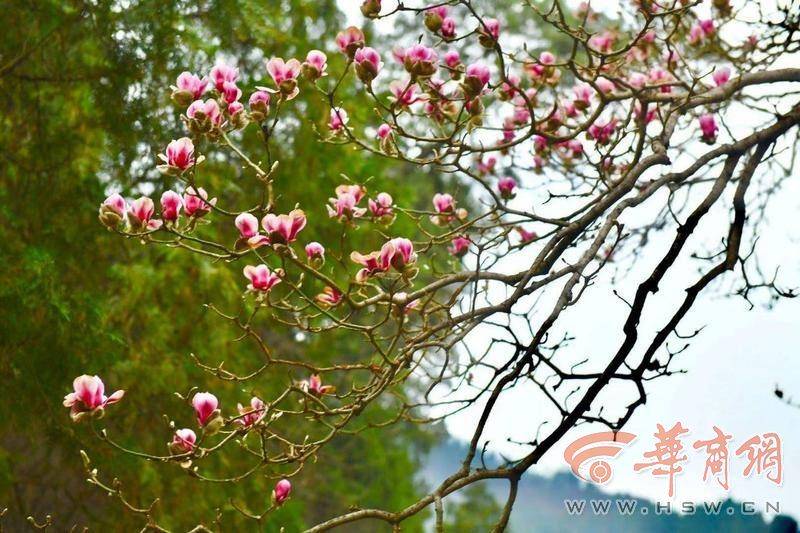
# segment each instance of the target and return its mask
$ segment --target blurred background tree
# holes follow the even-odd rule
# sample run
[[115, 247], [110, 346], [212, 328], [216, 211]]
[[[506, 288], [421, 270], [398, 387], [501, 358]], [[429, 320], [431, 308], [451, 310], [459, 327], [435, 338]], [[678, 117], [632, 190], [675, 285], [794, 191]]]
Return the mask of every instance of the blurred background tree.
[[[0, 122], [0, 252], [5, 266], [0, 273], [0, 370], [4, 384], [0, 433], [0, 507], [10, 507], [3, 524], [16, 531], [28, 516], [53, 515], [57, 530], [76, 524], [127, 531], [141, 522], [85, 482], [77, 450], [86, 449], [100, 472], [119, 476], [129, 500], [146, 505], [158, 494], [160, 524], [178, 529], [215, 520], [218, 508], [228, 529], [241, 522], [229, 503], [231, 498], [252, 509], [263, 509], [275, 481], [261, 477], [235, 486], [197, 482], [174, 465], [147, 463], [116, 452], [96, 439], [87, 426], [74, 426], [60, 403], [76, 375], [101, 374], [108, 387], [129, 389], [124, 406], [105, 421], [112, 437], [132, 448], [161, 452], [172, 435], [162, 414], [168, 413], [180, 425], [192, 426], [192, 412], [170, 393], [198, 385], [217, 394], [228, 411], [258, 392], [222, 382], [198, 369], [188, 354], [239, 373], [259, 367], [260, 354], [202, 305], [211, 302], [235, 313], [243, 307], [241, 264], [213, 264], [185, 253], [120, 240], [106, 231], [96, 219], [96, 208], [109, 191], [119, 191], [130, 198], [144, 193], [156, 198], [173, 184], [155, 170], [156, 154], [184, 130], [169, 99], [169, 87], [183, 69], [203, 75], [220, 59], [237, 64], [244, 79], [245, 97], [267, 77], [263, 60], [273, 55], [302, 58], [313, 47], [328, 52], [332, 71], [343, 62], [331, 39], [345, 23], [333, 0], [163, 2], [154, 0], [121, 1], [1, 2], [5, 35], [0, 42]], [[366, 431], [331, 444], [319, 458], [325, 468], [309, 468], [296, 478], [294, 497], [264, 528], [308, 526], [357, 505], [400, 507], [424, 489], [414, 482], [417, 461], [437, 431], [401, 424], [381, 433]], [[296, 202], [322, 216], [324, 203], [344, 174], [361, 182], [372, 176], [370, 191], [388, 190], [403, 205], [427, 204], [439, 178], [405, 180], [401, 178], [420, 171], [319, 142], [316, 131], [324, 129], [329, 111], [319, 95], [304, 86], [296, 103], [282, 112], [295, 114], [290, 126], [277, 133], [279, 211], [289, 211]], [[249, 206], [258, 184], [236, 162], [212, 152], [197, 182], [227, 205]], [[364, 349], [344, 334], [335, 343], [296, 338], [291, 330], [269, 332], [273, 348], [289, 356], [322, 362]], [[248, 468], [241, 456], [219, 459], [218, 476]], [[241, 141], [249, 153], [264, 152], [256, 127], [248, 129]], [[338, 237], [318, 224], [307, 227], [304, 238], [328, 242]], [[351, 109], [366, 119], [370, 109]], [[235, 240], [232, 222], [225, 238]], [[430, 183], [430, 191], [419, 190], [419, 183]]]

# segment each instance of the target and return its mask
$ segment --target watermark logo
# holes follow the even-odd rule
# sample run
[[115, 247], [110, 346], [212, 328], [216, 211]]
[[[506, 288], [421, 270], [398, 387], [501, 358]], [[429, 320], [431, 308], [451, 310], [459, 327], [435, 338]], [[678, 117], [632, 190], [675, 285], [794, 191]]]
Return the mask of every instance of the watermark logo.
[[[610, 431], [590, 434], [573, 441], [564, 452], [564, 457], [574, 475], [585, 481], [591, 481], [597, 484], [605, 484], [611, 479], [613, 472], [611, 465], [604, 459], [612, 459], [618, 455], [624, 447], [636, 438], [634, 434], [622, 432], [615, 433]], [[584, 476], [585, 471], [588, 475], [588, 479]]]
[[[653, 476], [666, 478], [667, 494], [672, 499], [676, 493], [676, 475], [683, 472], [683, 465], [690, 460], [690, 455], [705, 454], [704, 482], [714, 482], [727, 491], [730, 487], [729, 470], [731, 466], [731, 458], [728, 444], [735, 438], [715, 425], [709, 438], [696, 440], [689, 446], [684, 446], [684, 436], [690, 431], [678, 422], [669, 428], [659, 423], [651, 446], [633, 466], [634, 472], [647, 472]], [[629, 444], [637, 437], [631, 433], [606, 431], [582, 436], [571, 443], [564, 452], [564, 458], [574, 475], [582, 480], [600, 485], [610, 482], [613, 472], [611, 462]], [[767, 432], [752, 436], [735, 448], [734, 456], [743, 464], [742, 477], [761, 476], [776, 485], [781, 485], [783, 480], [782, 440], [777, 433]]]

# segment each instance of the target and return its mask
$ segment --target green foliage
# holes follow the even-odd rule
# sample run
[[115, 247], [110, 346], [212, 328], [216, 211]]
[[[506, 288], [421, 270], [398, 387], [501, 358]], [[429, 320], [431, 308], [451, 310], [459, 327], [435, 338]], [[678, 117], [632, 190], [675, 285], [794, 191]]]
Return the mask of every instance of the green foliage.
[[[263, 512], [275, 479], [254, 476], [236, 485], [198, 482], [173, 465], [148, 463], [114, 450], [94, 436], [88, 424], [73, 425], [60, 401], [77, 374], [100, 374], [110, 389], [124, 388], [129, 392], [121, 404], [111, 407], [102, 425], [121, 446], [162, 453], [171, 433], [164, 414], [179, 425], [193, 426], [191, 409], [172, 394], [196, 386], [216, 392], [227, 411], [298, 376], [273, 376], [258, 381], [259, 391], [222, 382], [198, 369], [188, 354], [195, 354], [205, 363], [243, 374], [258, 368], [260, 354], [254, 345], [233, 340], [240, 334], [202, 305], [209, 302], [232, 314], [243, 312], [241, 264], [216, 264], [184, 252], [148, 246], [107, 233], [96, 219], [96, 208], [109, 190], [121, 190], [129, 197], [145, 192], [156, 198], [174, 183], [155, 172], [155, 155], [184, 131], [169, 100], [169, 86], [182, 69], [205, 74], [219, 57], [235, 58], [243, 75], [245, 96], [267, 78], [262, 59], [271, 55], [303, 57], [312, 47], [327, 50], [334, 70], [344, 63], [333, 51], [332, 38], [342, 21], [333, 1], [233, 2], [128, 2], [60, 2], [52, 1], [0, 4], [8, 31], [0, 42], [0, 97], [4, 111], [0, 119], [0, 256], [5, 267], [0, 272], [0, 371], [7, 386], [0, 400], [5, 417], [0, 424], [0, 506], [11, 506], [6, 525], [19, 528], [25, 516], [52, 514], [59, 530], [75, 524], [127, 530], [142, 522], [85, 482], [77, 450], [85, 449], [104, 480], [117, 475], [129, 500], [143, 505], [160, 496], [157, 518], [164, 527], [183, 529], [198, 523], [211, 524], [219, 507], [226, 528], [247, 527], [228, 502], [231, 498], [255, 512]], [[352, 505], [400, 508], [419, 492], [413, 481], [417, 457], [427, 441], [419, 427], [401, 425], [390, 431], [366, 431], [331, 443], [317, 459], [324, 467], [309, 467], [296, 478], [294, 497], [262, 526], [264, 531], [294, 530], [340, 513]], [[344, 174], [362, 182], [371, 176], [370, 191], [387, 190], [401, 203], [413, 205], [429, 201], [435, 182], [426, 191], [405, 178], [410, 172], [384, 160], [318, 142], [317, 132], [327, 120], [327, 108], [321, 97], [304, 85], [285, 128], [278, 131], [278, 210], [284, 213], [300, 202], [313, 221], [325, 218], [324, 203]], [[252, 205], [258, 183], [234, 161], [220, 155], [205, 162], [197, 181], [227, 206], [243, 209]], [[323, 363], [363, 349], [357, 340], [344, 335], [296, 342], [292, 332], [273, 328], [268, 336], [276, 350]], [[239, 474], [250, 466], [246, 458], [231, 454], [212, 460], [202, 473], [216, 478]], [[336, 224], [310, 224], [303, 237], [328, 243], [339, 239]], [[201, 233], [232, 242], [236, 237], [232, 221], [219, 220]], [[249, 128], [240, 141], [249, 153], [264, 154], [257, 128]], [[355, 109], [351, 115], [368, 123], [370, 109]], [[420, 529], [424, 517], [407, 525], [409, 531]], [[217, 156], [215, 146], [203, 145], [201, 151]], [[367, 415], [381, 419], [380, 407]]]

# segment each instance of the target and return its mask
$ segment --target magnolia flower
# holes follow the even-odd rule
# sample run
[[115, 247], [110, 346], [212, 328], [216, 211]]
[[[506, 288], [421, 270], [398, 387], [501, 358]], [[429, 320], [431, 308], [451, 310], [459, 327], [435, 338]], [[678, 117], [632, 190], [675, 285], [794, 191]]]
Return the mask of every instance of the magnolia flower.
[[329, 198], [329, 203], [326, 207], [331, 218], [344, 218], [348, 219], [361, 217], [366, 212], [366, 208], [360, 208], [356, 207], [365, 194], [365, 189], [359, 185], [339, 185], [335, 190], [336, 198]]
[[731, 74], [731, 70], [727, 67], [722, 67], [714, 70], [712, 77], [715, 84], [717, 87], [724, 85], [729, 81]]
[[351, 59], [353, 58], [356, 51], [365, 45], [365, 40], [363, 32], [359, 29], [353, 26], [351, 26], [346, 29], [338, 33], [335, 39], [337, 45], [342, 53], [346, 55]]
[[195, 411], [198, 422], [201, 427], [205, 427], [212, 419], [219, 415], [218, 405], [219, 403], [217, 398], [213, 394], [206, 392], [197, 392], [192, 399], [192, 405]]
[[515, 195], [515, 191], [517, 184], [515, 180], [511, 177], [506, 176], [501, 178], [498, 182], [497, 187], [500, 194], [503, 199], [512, 199]]
[[212, 68], [210, 75], [211, 80], [213, 81], [216, 89], [221, 93], [224, 91], [224, 84], [227, 82], [235, 83], [238, 78], [238, 69], [224, 64], [219, 64]]
[[176, 81], [176, 85], [172, 87], [173, 90], [172, 97], [175, 102], [181, 105], [187, 105], [201, 97], [207, 88], [208, 82], [207, 78], [201, 78], [187, 71], [183, 71], [178, 77]]
[[258, 233], [258, 219], [252, 213], [244, 212], [235, 217], [235, 225], [239, 232], [241, 237], [248, 239], [257, 235]]
[[174, 222], [178, 219], [180, 211], [183, 205], [181, 196], [177, 193], [171, 190], [167, 190], [162, 195], [160, 200], [162, 212], [161, 211], [162, 218], [166, 221]]
[[237, 409], [240, 415], [236, 420], [235, 423], [242, 425], [244, 427], [249, 427], [256, 423], [264, 415], [266, 408], [265, 403], [259, 398], [255, 396], [251, 398], [250, 405], [246, 407], [242, 406], [242, 404], [237, 404]]
[[73, 421], [77, 422], [86, 416], [103, 416], [105, 407], [121, 400], [125, 393], [124, 389], [115, 392], [109, 397], [105, 396], [103, 381], [97, 376], [82, 375], [73, 379], [73, 388], [74, 392], [68, 394], [64, 397], [63, 404], [66, 407], [70, 407], [70, 415]]
[[308, 80], [313, 81], [327, 75], [326, 71], [327, 67], [327, 55], [318, 50], [312, 50], [307, 53], [306, 59], [301, 66], [303, 74]]
[[602, 124], [596, 122], [589, 127], [587, 131], [587, 136], [591, 139], [595, 140], [598, 144], [603, 145], [607, 144], [616, 130], [616, 119], [612, 118], [609, 122]]
[[357, 50], [354, 55], [355, 69], [359, 78], [363, 83], [368, 84], [375, 78], [382, 67], [383, 63], [379, 54], [376, 50], [370, 47], [365, 47]]
[[212, 126], [217, 127], [221, 125], [223, 119], [217, 100], [209, 99], [205, 101], [199, 100], [194, 101], [188, 108], [186, 112], [187, 117], [195, 120], [199, 126]]
[[364, 255], [354, 250], [349, 257], [355, 263], [362, 265], [363, 268], [360, 269], [356, 275], [356, 281], [363, 284], [368, 278], [388, 270], [389, 265], [383, 262], [380, 251], [371, 252], [370, 254]]
[[405, 68], [412, 76], [421, 77], [427, 77], [433, 74], [437, 69], [437, 65], [438, 57], [435, 51], [431, 48], [421, 44], [417, 44], [405, 50], [404, 63]]
[[284, 501], [288, 499], [291, 492], [291, 483], [286, 479], [282, 479], [278, 481], [272, 493], [272, 498], [275, 505], [281, 505]]
[[600, 92], [604, 94], [608, 94], [614, 91], [615, 87], [614, 83], [606, 78], [600, 77], [595, 82], [597, 87]]
[[297, 78], [300, 73], [301, 65], [297, 59], [290, 59], [285, 62], [282, 58], [274, 57], [267, 62], [267, 70], [285, 100], [292, 100], [299, 92], [297, 85]]
[[423, 97], [417, 95], [417, 91], [419, 91], [419, 87], [418, 85], [407, 80], [403, 81], [399, 80], [394, 80], [389, 84], [389, 88], [394, 98], [395, 103], [401, 107], [406, 107], [423, 99]]
[[463, 86], [468, 98], [472, 98], [480, 94], [488, 83], [490, 79], [490, 72], [488, 67], [484, 64], [479, 62], [467, 66]]
[[497, 158], [493, 155], [489, 155], [486, 159], [481, 159], [477, 161], [477, 171], [483, 175], [489, 174], [493, 172], [497, 162]]
[[168, 444], [170, 451], [173, 453], [179, 454], [191, 452], [194, 448], [196, 441], [196, 435], [194, 431], [185, 427], [184, 429], [179, 429], [175, 431], [172, 441]]
[[461, 61], [459, 53], [454, 50], [452, 50], [445, 53], [443, 57], [444, 63], [447, 67], [451, 69], [455, 69], [461, 65]]
[[184, 211], [189, 216], [201, 217], [208, 213], [216, 203], [217, 199], [215, 198], [208, 200], [208, 193], [201, 187], [196, 189], [191, 186], [186, 189], [183, 197]]
[[368, 203], [368, 207], [373, 217], [378, 218], [391, 216], [393, 213], [392, 205], [393, 203], [393, 199], [388, 193], [382, 192], [376, 196], [375, 200], [369, 199]]
[[527, 230], [520, 226], [515, 228], [519, 234], [521, 243], [526, 244], [536, 239], [538, 236], [536, 232], [527, 231]]
[[179, 139], [171, 141], [168, 145], [164, 154], [159, 154], [159, 158], [167, 164], [158, 168], [165, 172], [175, 172], [179, 173], [184, 171], [195, 164], [194, 151], [194, 146], [192, 140], [186, 136]]
[[463, 236], [457, 236], [451, 240], [451, 247], [447, 247], [450, 254], [456, 257], [461, 257], [465, 255], [468, 251], [471, 243], [467, 237]]
[[264, 90], [257, 90], [256, 92], [252, 93], [248, 101], [251, 113], [250, 116], [253, 120], [259, 122], [264, 120], [269, 113], [270, 99], [270, 93]]
[[145, 228], [150, 229], [157, 229], [162, 225], [162, 221], [152, 219], [154, 212], [154, 201], [148, 197], [141, 197], [130, 204], [130, 215], [129, 220], [135, 229]]
[[479, 37], [479, 41], [481, 45], [487, 48], [493, 48], [499, 38], [500, 28], [500, 22], [496, 19], [491, 18], [489, 19], [485, 19], [482, 24], [481, 23], [477, 29]]
[[436, 193], [433, 198], [433, 204], [435, 209], [437, 213], [450, 213], [454, 211], [455, 207], [455, 201], [451, 194], [445, 193]]
[[337, 107], [335, 107], [330, 110], [329, 129], [333, 132], [339, 132], [344, 129], [344, 127], [347, 123], [349, 121], [349, 117], [344, 109]]
[[711, 144], [715, 142], [719, 128], [716, 123], [715, 117], [711, 114], [704, 114], [699, 117], [699, 123], [702, 134], [702, 139], [704, 143]]
[[383, 245], [380, 252], [380, 260], [383, 267], [388, 270], [389, 265], [393, 267], [398, 271], [403, 272], [406, 266], [416, 263], [417, 256], [414, 250], [413, 243], [408, 239], [400, 237], [389, 240]]
[[308, 380], [303, 380], [300, 384], [301, 389], [311, 394], [319, 396], [331, 393], [335, 391], [335, 387], [328, 385], [323, 385], [321, 378], [318, 374], [315, 374], [310, 376]]
[[320, 294], [316, 295], [315, 299], [319, 303], [326, 306], [335, 306], [342, 301], [343, 295], [336, 287], [326, 286]]
[[382, 123], [377, 129], [376, 136], [381, 140], [385, 139], [391, 135], [392, 129], [390, 125], [386, 123]]
[[99, 208], [99, 220], [105, 225], [110, 228], [114, 228], [120, 224], [125, 218], [127, 210], [127, 204], [124, 198], [119, 193], [114, 193], [106, 198]]
[[305, 250], [307, 257], [308, 261], [324, 261], [325, 250], [324, 246], [317, 242], [311, 242], [305, 246]]
[[305, 227], [307, 220], [304, 212], [300, 209], [296, 209], [287, 214], [277, 215], [270, 213], [265, 216], [261, 222], [272, 244], [288, 244], [292, 242], [296, 239], [298, 233]]
[[281, 282], [279, 275], [275, 272], [271, 272], [265, 264], [261, 264], [256, 266], [248, 265], [244, 267], [243, 271], [244, 275], [250, 282], [247, 287], [249, 291], [260, 291], [266, 293], [270, 291], [273, 287]]
[[242, 94], [242, 91], [238, 87], [235, 82], [227, 81], [223, 84], [222, 96], [226, 103], [230, 104], [234, 102], [238, 101]]

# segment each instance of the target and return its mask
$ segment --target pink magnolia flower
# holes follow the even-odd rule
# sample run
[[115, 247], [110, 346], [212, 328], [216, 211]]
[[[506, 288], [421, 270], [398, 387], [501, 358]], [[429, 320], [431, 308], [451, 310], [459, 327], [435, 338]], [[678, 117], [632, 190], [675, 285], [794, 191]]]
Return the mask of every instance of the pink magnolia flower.
[[302, 65], [302, 72], [307, 79], [314, 81], [322, 77], [327, 75], [326, 71], [327, 67], [327, 55], [318, 50], [310, 50], [307, 55], [305, 61]]
[[177, 193], [171, 190], [166, 190], [161, 197], [162, 218], [166, 221], [175, 222], [178, 218], [180, 211], [183, 206], [181, 196]]
[[349, 120], [347, 112], [343, 109], [339, 107], [335, 107], [331, 109], [328, 127], [333, 132], [338, 132], [342, 131]]
[[206, 90], [208, 83], [208, 78], [201, 78], [185, 70], [179, 75], [173, 88], [172, 98], [178, 103], [182, 105], [187, 105], [193, 101], [200, 98]]
[[[232, 119], [236, 119], [238, 114], [244, 110], [244, 107], [242, 103], [237, 101], [234, 101], [227, 106], [227, 110]], [[234, 126], [238, 128], [236, 121], [233, 121]]]
[[421, 44], [417, 44], [405, 50], [404, 63], [405, 68], [412, 76], [423, 77], [427, 77], [436, 72], [437, 68], [438, 57], [435, 51], [431, 48]]
[[382, 192], [376, 196], [375, 200], [369, 198], [368, 207], [373, 217], [378, 218], [391, 216], [393, 213], [393, 198], [388, 193]]
[[125, 216], [127, 209], [127, 204], [124, 198], [118, 193], [113, 193], [105, 199], [102, 205], [106, 206], [119, 216], [121, 218]]
[[555, 56], [549, 51], [545, 51], [540, 54], [539, 59], [540, 63], [547, 66], [555, 64], [556, 60]]
[[481, 23], [477, 30], [479, 37], [479, 41], [481, 45], [487, 48], [492, 48], [499, 38], [500, 30], [500, 22], [496, 19], [490, 18], [484, 20], [482, 25]]
[[154, 229], [158, 229], [163, 223], [159, 220], [154, 220], [152, 219], [154, 212], [154, 201], [148, 197], [141, 197], [130, 204], [130, 217], [129, 219], [133, 227], [137, 229], [141, 228]]
[[380, 258], [381, 262], [387, 270], [389, 265], [401, 272], [405, 269], [406, 265], [415, 264], [417, 256], [414, 250], [413, 243], [408, 239], [400, 237], [389, 240], [381, 247]]
[[451, 246], [447, 247], [450, 254], [456, 257], [462, 257], [468, 252], [471, 241], [467, 237], [463, 236], [457, 236], [452, 239]]
[[349, 257], [355, 263], [362, 265], [363, 268], [360, 269], [356, 275], [356, 282], [363, 283], [369, 278], [375, 275], [379, 274], [388, 270], [389, 265], [382, 262], [381, 252], [377, 251], [364, 255], [354, 250]]
[[184, 211], [189, 216], [201, 217], [208, 213], [216, 203], [217, 199], [215, 198], [208, 200], [208, 193], [201, 187], [196, 189], [191, 186], [186, 189], [183, 197]]
[[711, 19], [705, 19], [699, 21], [699, 25], [701, 29], [706, 36], [712, 36], [715, 32], [715, 22]]
[[300, 384], [301, 389], [313, 395], [319, 396], [331, 393], [335, 391], [335, 387], [328, 385], [323, 385], [321, 377], [317, 374], [315, 374], [310, 376], [308, 380], [303, 380]]
[[531, 232], [520, 226], [515, 228], [519, 234], [521, 243], [526, 244], [536, 239], [538, 236], [536, 232]]
[[395, 103], [401, 107], [407, 107], [423, 99], [423, 96], [416, 96], [419, 89], [418, 85], [407, 80], [403, 81], [399, 80], [394, 80], [389, 84], [389, 88], [394, 97]]
[[296, 59], [290, 59], [285, 62], [281, 57], [273, 57], [267, 63], [267, 70], [285, 100], [292, 100], [299, 92], [297, 85], [297, 78], [301, 70], [301, 63]]
[[256, 121], [263, 121], [269, 113], [270, 99], [270, 93], [264, 90], [257, 90], [256, 92], [252, 93], [249, 99], [249, 105], [251, 112], [251, 117]]
[[689, 44], [693, 45], [697, 45], [703, 40], [704, 36], [704, 32], [699, 24], [694, 24], [690, 29], [688, 39]]
[[177, 140], [174, 140], [169, 143], [164, 154], [159, 154], [159, 158], [164, 161], [169, 169], [180, 171], [184, 171], [195, 164], [194, 151], [194, 146], [192, 140], [186, 136]]
[[235, 82], [231, 81], [227, 81], [223, 83], [223, 88], [221, 92], [222, 96], [226, 103], [230, 104], [239, 100], [242, 94], [242, 91], [238, 87]]
[[212, 68], [210, 75], [211, 80], [213, 81], [216, 89], [221, 93], [224, 91], [224, 84], [227, 82], [235, 83], [238, 79], [238, 69], [224, 64], [219, 64]]
[[463, 85], [468, 98], [472, 98], [480, 94], [489, 82], [490, 78], [490, 72], [488, 67], [484, 64], [479, 62], [467, 66]]
[[715, 142], [719, 128], [718, 127], [714, 115], [710, 114], [704, 114], [699, 117], [699, 122], [703, 141], [709, 144], [711, 144]]
[[207, 118], [212, 126], [220, 126], [223, 118], [217, 101], [212, 99], [205, 100], [207, 101], [198, 100], [194, 101], [188, 108], [186, 114], [190, 119], [194, 119], [202, 123]]
[[390, 136], [392, 132], [392, 129], [390, 125], [386, 123], [382, 123], [377, 129], [377, 133], [376, 134], [379, 139], [383, 140]]
[[456, 25], [455, 20], [451, 17], [445, 17], [442, 21], [440, 32], [442, 36], [446, 39], [453, 39], [456, 35]]
[[324, 260], [325, 250], [324, 246], [319, 243], [314, 241], [310, 243], [305, 246], [305, 250], [307, 257], [308, 261], [317, 260]]
[[515, 192], [517, 185], [516, 181], [511, 177], [501, 177], [497, 184], [498, 190], [502, 198], [506, 199], [510, 199], [515, 196]]
[[462, 64], [459, 53], [455, 50], [451, 50], [446, 52], [443, 57], [444, 63], [449, 69], [453, 70], [458, 68]]
[[363, 83], [368, 84], [375, 78], [382, 67], [383, 63], [379, 54], [376, 50], [370, 47], [365, 47], [357, 50], [354, 55], [354, 59], [356, 72], [359, 78]]
[[629, 85], [635, 89], [642, 89], [646, 85], [647, 81], [647, 77], [642, 73], [634, 72], [629, 76], [627, 81]]
[[125, 394], [125, 390], [118, 390], [108, 397], [104, 393], [104, 385], [102, 380], [97, 376], [82, 375], [73, 379], [73, 388], [74, 392], [67, 394], [64, 398], [63, 405], [70, 408], [70, 415], [73, 421], [78, 421], [88, 415], [95, 415], [102, 416], [106, 406], [120, 401]]
[[483, 175], [489, 174], [493, 172], [497, 162], [497, 158], [493, 155], [489, 155], [486, 159], [482, 159], [478, 160], [477, 164], [477, 168], [479, 172]]
[[256, 266], [248, 265], [244, 267], [243, 271], [244, 275], [250, 282], [247, 287], [251, 291], [269, 292], [273, 287], [281, 282], [279, 275], [275, 272], [271, 272], [265, 264], [261, 264]]
[[365, 40], [363, 32], [356, 27], [352, 26], [338, 33], [335, 40], [340, 51], [352, 59], [356, 51], [365, 45]]
[[296, 209], [287, 214], [276, 215], [270, 212], [263, 218], [261, 222], [272, 244], [288, 244], [292, 242], [296, 239], [297, 235], [305, 226], [307, 221], [305, 213], [301, 209]]
[[329, 203], [326, 207], [331, 218], [346, 218], [348, 219], [361, 217], [366, 212], [366, 208], [358, 208], [357, 205], [361, 200], [365, 193], [365, 189], [359, 185], [339, 185], [335, 190], [336, 198], [329, 198]]
[[437, 213], [452, 213], [455, 209], [455, 201], [451, 194], [445, 193], [436, 193], [433, 198], [433, 204], [435, 209]]
[[593, 36], [589, 39], [589, 44], [593, 49], [603, 53], [607, 53], [611, 52], [617, 36], [612, 31], [607, 31]]
[[391, 51], [393, 59], [399, 64], [402, 65], [404, 64], [404, 61], [406, 49], [400, 46], [394, 46]]
[[715, 69], [712, 76], [713, 80], [718, 87], [724, 85], [729, 81], [731, 74], [731, 68], [725, 67]]
[[179, 454], [191, 452], [194, 449], [197, 437], [194, 431], [188, 428], [185, 428], [176, 430], [173, 436], [173, 440], [169, 443], [169, 447], [172, 452]]
[[249, 427], [256, 423], [261, 418], [262, 418], [266, 410], [265, 402], [255, 396], [251, 398], [250, 405], [245, 407], [241, 403], [237, 404], [237, 409], [240, 415], [234, 422], [244, 427]]
[[604, 94], [609, 94], [615, 90], [615, 84], [611, 81], [606, 78], [601, 78], [596, 79], [596, 85], [599, 91]]
[[335, 306], [339, 304], [343, 298], [343, 294], [339, 290], [334, 287], [326, 286], [323, 290], [323, 292], [319, 294], [315, 297], [318, 302], [323, 305], [328, 306]]
[[603, 145], [607, 144], [611, 139], [616, 130], [617, 119], [613, 118], [605, 124], [603, 124], [596, 122], [589, 127], [587, 134], [589, 138], [595, 140], [598, 144]]
[[582, 83], [572, 88], [572, 91], [575, 96], [575, 100], [573, 102], [577, 108], [582, 111], [588, 108], [591, 104], [592, 96], [594, 93], [594, 89], [587, 83]]
[[243, 212], [236, 217], [235, 221], [235, 225], [239, 232], [241, 237], [248, 239], [258, 234], [258, 219], [252, 214], [247, 212]]
[[287, 479], [282, 479], [278, 481], [272, 493], [272, 498], [275, 504], [276, 505], [280, 505], [288, 499], [292, 489], [291, 484]]
[[211, 419], [215, 417], [219, 414], [218, 407], [218, 399], [213, 394], [206, 392], [197, 392], [192, 399], [192, 405], [195, 411], [198, 422], [201, 427], [205, 427]]

